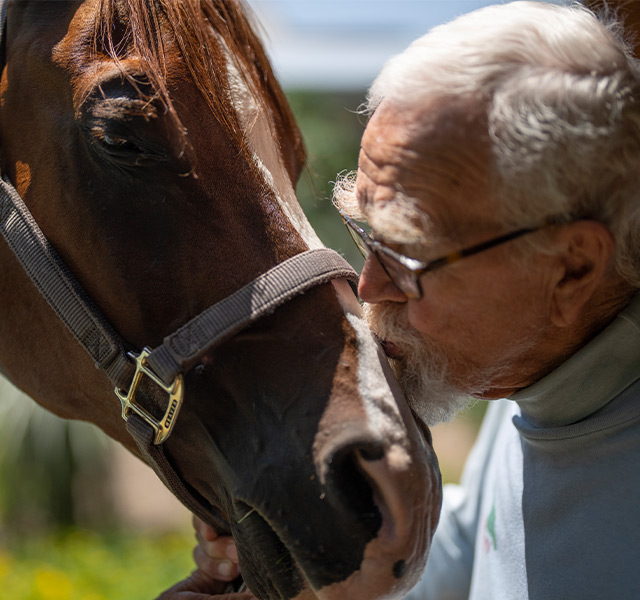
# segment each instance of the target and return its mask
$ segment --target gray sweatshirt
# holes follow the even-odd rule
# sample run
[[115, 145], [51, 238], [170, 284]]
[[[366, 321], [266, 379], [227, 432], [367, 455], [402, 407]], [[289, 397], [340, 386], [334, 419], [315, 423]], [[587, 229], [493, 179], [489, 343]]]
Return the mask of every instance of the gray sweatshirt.
[[548, 376], [506, 400], [491, 402], [477, 441], [468, 460], [460, 485], [445, 485], [443, 510], [424, 576], [404, 600], [640, 600], [640, 297], [636, 297], [605, 330]]

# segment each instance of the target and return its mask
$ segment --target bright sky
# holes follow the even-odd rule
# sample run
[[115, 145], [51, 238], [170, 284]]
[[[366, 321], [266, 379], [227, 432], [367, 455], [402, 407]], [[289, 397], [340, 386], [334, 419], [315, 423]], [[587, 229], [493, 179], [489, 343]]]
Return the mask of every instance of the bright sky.
[[388, 57], [403, 50], [412, 41], [434, 26], [462, 14], [500, 0], [247, 0], [258, 16], [264, 30], [262, 37], [280, 81], [286, 87], [323, 87], [360, 89], [369, 85]]

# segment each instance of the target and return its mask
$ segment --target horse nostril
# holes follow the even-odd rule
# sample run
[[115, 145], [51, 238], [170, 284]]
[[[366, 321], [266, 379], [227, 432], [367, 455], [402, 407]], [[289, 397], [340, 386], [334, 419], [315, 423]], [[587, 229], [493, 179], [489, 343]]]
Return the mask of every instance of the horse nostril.
[[359, 454], [364, 460], [369, 461], [376, 461], [381, 460], [384, 456], [384, 450], [381, 446], [377, 445], [370, 445], [358, 449]]
[[393, 574], [396, 579], [401, 579], [406, 571], [407, 567], [406, 561], [401, 559], [396, 562], [393, 566]]
[[384, 456], [384, 450], [381, 446], [370, 443], [356, 443], [338, 450], [328, 461], [328, 467], [326, 479], [326, 490], [329, 501], [339, 510], [348, 512], [351, 518], [355, 516], [357, 521], [373, 536], [377, 533], [382, 523], [382, 516], [374, 498], [374, 483], [366, 472], [361, 466], [363, 462], [372, 462], [381, 460]]

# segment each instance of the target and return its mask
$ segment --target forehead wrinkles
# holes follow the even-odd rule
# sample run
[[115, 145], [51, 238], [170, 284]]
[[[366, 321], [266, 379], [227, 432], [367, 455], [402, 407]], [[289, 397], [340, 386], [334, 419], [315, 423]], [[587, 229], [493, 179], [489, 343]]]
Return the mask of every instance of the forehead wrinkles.
[[362, 152], [357, 181], [356, 194], [359, 205], [364, 216], [374, 231], [377, 238], [382, 239], [390, 243], [417, 244], [425, 243], [429, 236], [428, 232], [433, 229], [433, 224], [428, 214], [421, 210], [419, 201], [405, 192], [392, 174], [397, 174], [397, 169], [386, 165], [381, 170], [386, 171], [386, 175], [376, 181], [370, 174], [374, 176], [380, 172], [370, 167], [371, 162]]
[[391, 211], [399, 200], [413, 204], [413, 216], [424, 215], [413, 224], [424, 229], [430, 240], [435, 237], [454, 238], [464, 235], [470, 229], [478, 229], [491, 213], [489, 202], [487, 170], [490, 166], [488, 135], [483, 119], [478, 117], [478, 110], [469, 110], [466, 104], [456, 107], [447, 106], [405, 114], [386, 109], [372, 118], [371, 127], [363, 137], [357, 192], [362, 209], [375, 229], [376, 213]]
[[416, 141], [414, 124], [405, 129], [403, 122], [396, 124], [392, 122], [375, 123], [364, 138], [359, 159], [359, 168], [356, 186], [356, 195], [362, 211], [378, 237], [390, 243], [411, 244], [431, 244], [440, 237], [440, 205], [432, 200], [449, 197], [442, 183], [451, 175], [447, 162], [442, 160], [440, 152], [425, 151]]

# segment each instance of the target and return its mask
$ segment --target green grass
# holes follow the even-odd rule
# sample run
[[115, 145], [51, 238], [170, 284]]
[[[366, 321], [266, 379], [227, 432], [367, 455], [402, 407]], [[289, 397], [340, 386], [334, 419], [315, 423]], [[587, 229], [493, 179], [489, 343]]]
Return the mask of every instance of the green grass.
[[193, 567], [191, 552], [196, 542], [192, 532], [142, 535], [112, 534], [103, 535], [83, 530], [72, 530], [66, 533], [0, 545], [0, 596], [14, 600], [151, 600], [175, 583], [189, 574]]

